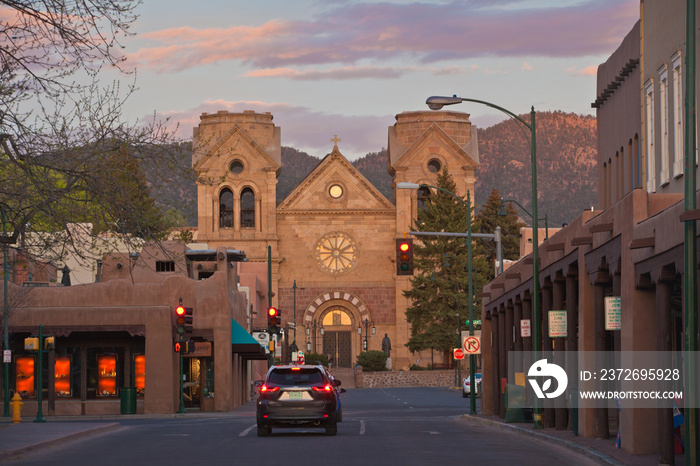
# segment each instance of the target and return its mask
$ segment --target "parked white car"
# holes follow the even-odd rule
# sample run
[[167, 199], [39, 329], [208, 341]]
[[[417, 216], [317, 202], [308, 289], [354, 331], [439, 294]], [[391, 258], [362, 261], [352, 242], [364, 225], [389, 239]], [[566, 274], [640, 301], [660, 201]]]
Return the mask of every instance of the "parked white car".
[[[470, 382], [471, 382], [469, 375], [463, 379], [462, 387], [463, 391], [462, 395], [466, 398], [471, 394], [471, 386]], [[482, 373], [475, 373], [475, 383], [476, 385], [475, 396], [480, 396], [481, 389]]]

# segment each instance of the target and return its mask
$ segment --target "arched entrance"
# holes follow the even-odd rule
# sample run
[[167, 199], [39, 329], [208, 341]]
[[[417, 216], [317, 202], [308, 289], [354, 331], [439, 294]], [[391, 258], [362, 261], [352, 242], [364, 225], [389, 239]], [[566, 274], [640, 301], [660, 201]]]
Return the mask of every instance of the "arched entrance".
[[339, 367], [351, 367], [352, 359], [352, 342], [351, 338], [353, 326], [351, 316], [346, 309], [340, 306], [334, 306], [325, 312], [322, 319], [322, 323], [324, 328], [323, 345], [323, 353], [327, 355], [333, 364]]
[[[319, 295], [310, 302], [305, 311], [303, 319], [304, 325], [307, 329], [307, 347], [312, 351], [319, 351], [333, 358], [333, 365], [337, 367], [351, 367], [356, 356], [361, 350], [361, 343], [359, 338], [352, 336], [356, 335], [359, 322], [372, 319], [368, 308], [360, 297], [351, 293], [338, 291], [330, 291]], [[310, 334], [310, 329], [324, 329], [318, 347]]]

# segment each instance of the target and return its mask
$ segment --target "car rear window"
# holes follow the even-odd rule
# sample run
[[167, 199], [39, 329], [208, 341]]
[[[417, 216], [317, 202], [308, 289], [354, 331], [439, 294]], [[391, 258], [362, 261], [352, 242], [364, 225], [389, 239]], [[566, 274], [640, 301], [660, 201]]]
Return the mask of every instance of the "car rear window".
[[281, 386], [310, 385], [321, 383], [323, 383], [323, 377], [320, 371], [316, 369], [302, 369], [297, 370], [287, 369], [278, 369], [274, 370], [270, 373], [268, 381], [269, 383]]

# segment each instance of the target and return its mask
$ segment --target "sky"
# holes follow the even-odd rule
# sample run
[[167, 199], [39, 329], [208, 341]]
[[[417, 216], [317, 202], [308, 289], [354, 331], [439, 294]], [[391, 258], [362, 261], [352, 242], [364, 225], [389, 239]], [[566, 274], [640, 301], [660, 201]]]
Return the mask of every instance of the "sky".
[[[538, 111], [560, 111], [593, 115], [590, 103], [595, 100], [596, 70], [620, 44], [639, 17], [639, 0], [454, 0], [450, 1], [362, 0], [146, 0], [137, 8], [139, 18], [130, 30], [136, 35], [123, 40], [128, 66], [136, 69], [137, 94], [126, 103], [124, 116], [131, 121], [157, 116], [179, 124], [178, 136], [189, 140], [202, 112], [213, 113], [220, 110], [270, 112], [281, 129], [282, 143], [321, 158], [332, 150], [334, 134], [340, 138], [339, 150], [351, 161], [387, 146], [388, 128], [394, 124], [397, 113], [426, 109], [425, 99], [432, 95], [454, 95], [488, 101], [521, 115], [529, 113], [531, 105]], [[469, 113], [472, 122], [483, 129], [505, 119], [506, 115], [483, 105], [462, 103], [448, 109]]]

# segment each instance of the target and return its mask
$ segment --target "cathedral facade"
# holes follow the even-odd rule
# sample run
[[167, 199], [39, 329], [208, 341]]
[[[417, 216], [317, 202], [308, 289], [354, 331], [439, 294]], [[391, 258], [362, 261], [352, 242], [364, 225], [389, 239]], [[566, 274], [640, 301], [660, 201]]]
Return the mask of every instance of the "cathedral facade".
[[[294, 341], [301, 350], [326, 354], [340, 367], [351, 367], [363, 349], [380, 350], [385, 334], [390, 339], [393, 369], [406, 369], [422, 356], [409, 352], [405, 345], [411, 333], [404, 313], [409, 304], [402, 292], [410, 286], [409, 276], [396, 274], [396, 239], [408, 237], [422, 197], [430, 194], [425, 190], [394, 190], [394, 199], [387, 199], [343, 156], [337, 136], [331, 151], [306, 178], [299, 183], [285, 199], [277, 201], [277, 177], [283, 169], [281, 157], [281, 128], [274, 125], [272, 114], [249, 111], [234, 113], [224, 111], [213, 114], [202, 114], [199, 126], [194, 129], [193, 167], [198, 171], [198, 226], [195, 239], [213, 249], [223, 247], [245, 251], [249, 263], [240, 263], [241, 274], [258, 263], [270, 263], [272, 305], [279, 309], [286, 337], [281, 344], [288, 345]], [[403, 181], [431, 185], [437, 184], [437, 175], [445, 166], [457, 184], [457, 195], [463, 197], [474, 188], [474, 173], [479, 161], [476, 130], [465, 113], [457, 112], [416, 111], [397, 114], [395, 125], [388, 127], [388, 150], [387, 169], [395, 184]], [[265, 309], [253, 309], [252, 329], [266, 328]], [[267, 284], [267, 273], [258, 280]]]

